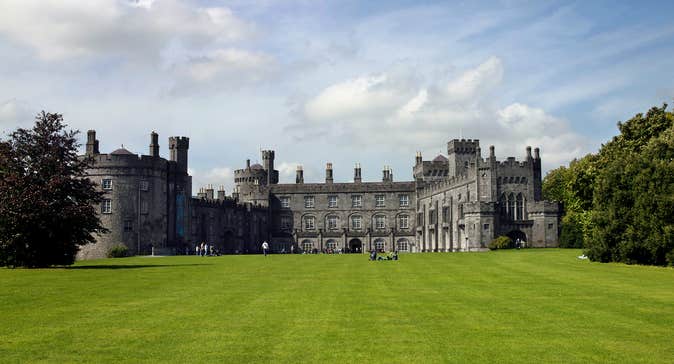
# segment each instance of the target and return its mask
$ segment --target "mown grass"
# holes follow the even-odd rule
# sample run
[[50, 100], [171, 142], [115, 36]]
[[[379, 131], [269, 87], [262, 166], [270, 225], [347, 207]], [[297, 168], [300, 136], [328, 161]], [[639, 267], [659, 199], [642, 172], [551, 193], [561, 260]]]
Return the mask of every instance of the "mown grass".
[[674, 269], [597, 263], [578, 260], [579, 251], [550, 249], [475, 253], [401, 255], [401, 261], [368, 262], [366, 255], [315, 255], [131, 258], [80, 262], [70, 269], [0, 269], [0, 361], [5, 362], [381, 362], [393, 363], [458, 362], [618, 362], [671, 363], [674, 357]]

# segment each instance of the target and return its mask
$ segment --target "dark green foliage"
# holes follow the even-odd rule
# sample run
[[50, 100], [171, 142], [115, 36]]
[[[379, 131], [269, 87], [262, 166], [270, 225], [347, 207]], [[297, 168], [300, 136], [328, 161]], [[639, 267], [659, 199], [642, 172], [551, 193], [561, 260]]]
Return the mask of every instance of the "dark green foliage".
[[666, 111], [667, 105], [651, 108], [645, 115], [639, 114], [626, 122], [617, 124], [621, 133], [603, 146], [597, 154], [591, 154], [579, 160], [575, 160], [567, 167], [561, 167], [548, 173], [543, 183], [545, 197], [563, 202], [566, 214], [562, 219], [562, 230], [560, 242], [561, 247], [584, 247], [589, 258], [595, 261], [608, 262], [613, 261], [631, 264], [674, 265], [674, 149], [674, 114]]
[[560, 248], [583, 248], [584, 243], [582, 215], [575, 212], [568, 212], [562, 219], [560, 241]]
[[36, 123], [32, 129], [19, 129], [12, 133], [8, 140], [0, 141], [0, 266], [14, 266], [43, 267], [53, 265], [68, 265], [73, 263], [79, 246], [95, 241], [91, 234], [105, 232], [93, 206], [99, 203], [102, 195], [95, 188], [94, 184], [85, 177], [85, 169], [91, 160], [78, 158], [77, 151], [76, 131], [66, 131], [61, 115], [42, 112], [36, 118]]
[[130, 255], [127, 246], [126, 246], [122, 244], [121, 244], [113, 246], [108, 252], [107, 255], [108, 258], [121, 258], [126, 257]]
[[514, 243], [510, 237], [506, 236], [498, 236], [489, 243], [488, 247], [490, 250], [505, 249], [510, 249], [514, 248]]

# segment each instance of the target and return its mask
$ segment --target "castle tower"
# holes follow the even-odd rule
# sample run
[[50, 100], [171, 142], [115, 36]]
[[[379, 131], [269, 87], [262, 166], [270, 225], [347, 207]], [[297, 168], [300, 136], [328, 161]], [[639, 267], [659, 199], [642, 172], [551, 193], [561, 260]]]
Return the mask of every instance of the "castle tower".
[[189, 138], [185, 137], [170, 137], [169, 140], [170, 160], [177, 162], [178, 171], [186, 173], [188, 168], [188, 160]]
[[153, 157], [159, 157], [159, 150], [158, 135], [154, 130], [151, 134], [151, 142], [149, 148], [149, 155]]
[[454, 139], [449, 141], [447, 146], [448, 154], [448, 159], [449, 169], [448, 173], [450, 177], [453, 176], [463, 175], [467, 173], [468, 166], [476, 160], [479, 147], [479, 140], [465, 139]]
[[278, 172], [274, 170], [274, 166], [275, 152], [272, 150], [264, 150], [260, 153], [262, 154], [263, 166], [264, 169], [267, 173], [266, 183], [265, 184], [269, 185], [278, 183]]

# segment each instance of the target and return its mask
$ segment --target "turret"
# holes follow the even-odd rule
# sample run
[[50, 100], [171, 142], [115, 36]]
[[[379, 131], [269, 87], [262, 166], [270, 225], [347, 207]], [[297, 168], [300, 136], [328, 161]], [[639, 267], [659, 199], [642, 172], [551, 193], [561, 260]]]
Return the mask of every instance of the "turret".
[[267, 174], [266, 184], [269, 185], [277, 183], [277, 178], [275, 178], [274, 167], [275, 152], [272, 150], [264, 150], [260, 153], [262, 154], [263, 166]]
[[416, 152], [415, 165], [417, 165], [421, 164], [423, 160], [422, 159], [422, 155], [420, 151], [418, 151]]
[[96, 138], [96, 131], [94, 130], [88, 130], [87, 134], [86, 153], [88, 155], [92, 155], [99, 154], [99, 142]]
[[152, 131], [151, 136], [151, 142], [149, 148], [149, 155], [153, 157], [159, 157], [159, 151], [158, 134], [154, 131]]
[[362, 181], [361, 170], [360, 163], [356, 163], [354, 170], [354, 183], [361, 183]]
[[491, 162], [495, 161], [495, 149], [494, 145], [490, 145], [489, 149], [490, 151], [489, 158]]
[[539, 160], [540, 162], [540, 150], [539, 148], [535, 148], [534, 151], [534, 158], [535, 160]]
[[531, 161], [532, 159], [531, 146], [527, 146], [526, 149], [526, 159], [527, 161]]
[[448, 173], [450, 177], [465, 174], [470, 163], [474, 162], [478, 154], [479, 144], [479, 140], [465, 139], [455, 139], [448, 142]]
[[326, 166], [326, 172], [325, 183], [326, 183], [330, 184], [333, 183], [333, 172], [332, 163], [327, 163]]
[[297, 184], [301, 184], [304, 183], [303, 173], [303, 169], [301, 165], [298, 165], [296, 171], [296, 182]]
[[177, 170], [181, 172], [187, 172], [188, 166], [188, 160], [189, 138], [185, 137], [170, 137], [169, 140], [170, 160], [177, 163]]

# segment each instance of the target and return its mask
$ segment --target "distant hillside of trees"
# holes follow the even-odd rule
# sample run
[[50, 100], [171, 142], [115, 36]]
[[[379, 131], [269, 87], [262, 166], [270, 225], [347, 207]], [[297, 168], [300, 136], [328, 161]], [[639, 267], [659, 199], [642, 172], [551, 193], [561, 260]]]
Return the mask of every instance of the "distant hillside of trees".
[[567, 166], [562, 166], [549, 172], [543, 182], [544, 198], [563, 202], [565, 210], [561, 226], [560, 246], [571, 248], [584, 248], [587, 255], [592, 261], [674, 266], [674, 115], [665, 104], [661, 107], [653, 107], [644, 115], [640, 113], [625, 122], [618, 122], [620, 134], [602, 146], [598, 152], [573, 161]]

